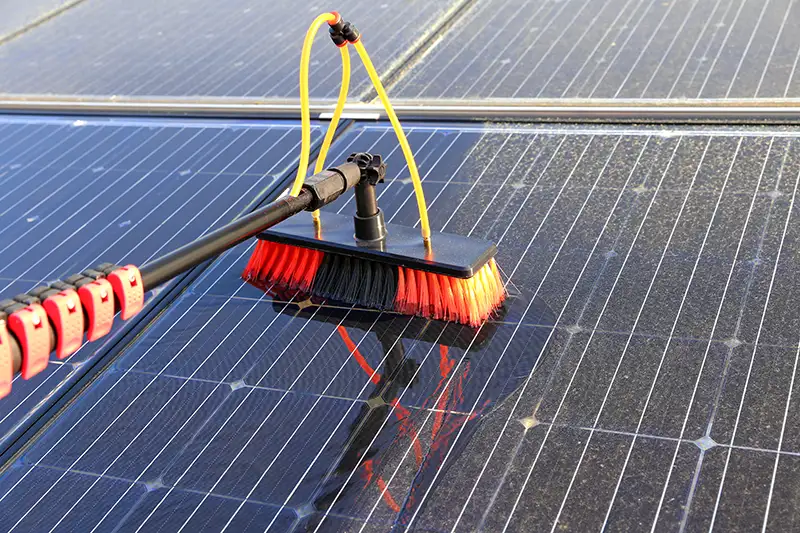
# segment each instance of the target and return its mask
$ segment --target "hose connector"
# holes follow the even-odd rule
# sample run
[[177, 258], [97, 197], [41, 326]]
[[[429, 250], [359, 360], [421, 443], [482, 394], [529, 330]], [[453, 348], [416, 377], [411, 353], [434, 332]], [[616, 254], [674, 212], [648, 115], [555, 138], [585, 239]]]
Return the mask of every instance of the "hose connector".
[[358, 29], [351, 23], [343, 20], [338, 12], [330, 12], [336, 16], [336, 20], [329, 22], [329, 32], [332, 40], [337, 47], [345, 47], [348, 43], [353, 44], [359, 41], [361, 35]]
[[356, 211], [354, 216], [355, 238], [359, 242], [371, 245], [380, 245], [387, 235], [386, 225], [383, 213], [377, 205], [376, 185], [384, 181], [386, 166], [380, 155], [374, 155], [367, 153], [353, 153], [347, 159], [348, 163], [356, 164], [360, 170], [360, 181], [355, 189]]
[[347, 45], [348, 41], [344, 34], [344, 27], [345, 23], [338, 12], [330, 12], [336, 17], [334, 21], [329, 22], [329, 33], [333, 42], [337, 47], [341, 48]]
[[312, 200], [306, 210], [311, 211], [315, 211], [337, 199], [343, 193], [359, 184], [361, 180], [362, 171], [356, 163], [348, 162], [341, 165], [325, 170], [306, 179], [301, 189], [307, 191], [311, 194]]

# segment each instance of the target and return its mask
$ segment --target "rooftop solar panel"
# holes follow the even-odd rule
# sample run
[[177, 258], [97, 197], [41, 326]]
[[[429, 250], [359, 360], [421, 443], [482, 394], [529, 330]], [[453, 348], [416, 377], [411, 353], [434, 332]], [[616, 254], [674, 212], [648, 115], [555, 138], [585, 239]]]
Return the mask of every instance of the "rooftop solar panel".
[[[140, 264], [169, 251], [230, 220], [257, 201], [296, 163], [300, 129], [294, 123], [272, 122], [246, 123], [131, 121], [107, 119], [67, 120], [5, 117], [0, 120], [0, 195], [2, 202], [0, 237], [0, 291], [5, 299], [24, 292], [47, 280], [61, 279], [103, 262]], [[86, 346], [64, 361], [53, 361], [46, 371], [30, 380], [14, 379], [12, 395], [0, 403], [0, 449], [5, 449], [94, 364], [121, 336], [123, 323], [118, 323], [114, 333], [101, 342]], [[149, 296], [149, 310], [162, 299], [168, 285]]]
[[[203, 0], [189, 0], [167, 4], [153, 0], [132, 3], [121, 0], [109, 2], [86, 2], [64, 13], [33, 31], [0, 46], [0, 93], [48, 93], [78, 95], [237, 96], [280, 98], [297, 98], [300, 50], [307, 27], [327, 7], [293, 2], [255, 2], [244, 0], [220, 3]], [[461, 0], [430, 2], [420, 0], [373, 2], [362, 0], [346, 0], [335, 7], [357, 25], [376, 66], [383, 75], [400, 66], [417, 43], [425, 39], [460, 6]], [[316, 42], [311, 65], [311, 95], [320, 98], [336, 98], [341, 76], [339, 55], [323, 27]], [[351, 97], [356, 100], [370, 88], [366, 73], [355, 56]]]
[[[797, 130], [755, 129], [503, 127], [411, 124], [409, 138], [418, 155], [434, 228], [495, 239], [511, 296], [507, 308], [479, 331], [316, 301], [301, 302], [266, 293], [237, 279], [253, 244], [240, 245], [219, 259], [79, 397], [0, 479], [1, 524], [6, 530], [329, 531], [593, 530], [689, 529], [752, 530], [763, 525], [779, 530], [791, 528], [794, 518], [796, 440], [793, 390], [798, 354], [795, 203], [800, 174]], [[333, 151], [371, 150], [387, 156], [392, 179], [382, 186], [380, 202], [390, 220], [412, 226], [417, 220], [408, 175], [386, 124], [352, 127]], [[353, 204], [341, 200], [330, 208], [350, 213]]]
[[406, 98], [444, 98], [467, 99], [509, 98], [774, 98], [797, 97], [800, 92], [800, 73], [796, 73], [800, 51], [800, 35], [793, 30], [800, 22], [800, 7], [792, 0], [748, 0], [718, 1], [678, 0], [663, 2], [632, 0], [607, 0], [595, 2], [572, 0], [530, 3], [523, 0], [491, 0], [476, 2], [396, 86], [393, 93]]
[[58, 10], [63, 9], [74, 2], [67, 0], [8, 0], [3, 3], [3, 16], [0, 20], [0, 41], [19, 31], [26, 29], [47, 15], [54, 14]]

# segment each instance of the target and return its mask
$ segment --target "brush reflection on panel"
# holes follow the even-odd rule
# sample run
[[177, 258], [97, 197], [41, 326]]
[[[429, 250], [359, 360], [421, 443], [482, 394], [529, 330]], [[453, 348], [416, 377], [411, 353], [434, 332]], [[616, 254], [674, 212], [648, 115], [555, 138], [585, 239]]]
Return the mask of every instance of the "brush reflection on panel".
[[[487, 390], [479, 407], [471, 412], [470, 406], [474, 392], [464, 389], [483, 385], [487, 380], [473, 375], [469, 355], [461, 359], [449, 352], [453, 348], [467, 354], [487, 345], [504, 318], [505, 308], [501, 309], [495, 321], [487, 322], [478, 330], [448, 322], [414, 320], [400, 326], [389, 312], [384, 319], [374, 320], [374, 312], [323, 305], [323, 300], [293, 291], [270, 289], [254, 284], [274, 296], [273, 307], [276, 312], [336, 325], [342, 342], [349, 351], [354, 363], [360, 367], [373, 385], [372, 391], [348, 429], [349, 435], [342, 451], [321, 480], [309, 506], [305, 527], [312, 532], [328, 514], [360, 516], [370, 512], [369, 506], [377, 496], [385, 508], [381, 514], [398, 526], [404, 526], [418, 510], [420, 503], [418, 496], [429, 492], [446, 471], [445, 457], [469, 453], [471, 438], [484, 419], [518, 389], [541, 355], [549, 328], [555, 324], [555, 314], [542, 299], [534, 303], [541, 327], [528, 345], [527, 354], [506, 378], [493, 381], [495, 390]], [[381, 346], [382, 359], [364, 357], [347, 330], [354, 328], [375, 334]], [[431, 344], [430, 357], [438, 358], [438, 364], [423, 364], [406, 355], [403, 338]], [[413, 471], [402, 472], [403, 480], [388, 478], [402, 461], [407, 449], [413, 450]], [[437, 384], [419, 399], [407, 392], [420, 387], [420, 381]], [[422, 373], [439, 372], [433, 379], [420, 379]], [[424, 419], [432, 415], [432, 424]], [[287, 305], [291, 301], [300, 303]]]

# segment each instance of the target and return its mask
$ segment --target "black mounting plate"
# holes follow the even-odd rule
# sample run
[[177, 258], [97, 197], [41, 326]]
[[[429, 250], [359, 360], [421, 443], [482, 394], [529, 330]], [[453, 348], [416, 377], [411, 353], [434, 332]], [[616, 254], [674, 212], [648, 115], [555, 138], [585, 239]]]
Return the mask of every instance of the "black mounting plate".
[[353, 220], [351, 216], [321, 211], [321, 229], [318, 235], [310, 212], [301, 212], [258, 235], [260, 239], [333, 253], [460, 278], [470, 278], [495, 255], [497, 250], [493, 242], [453, 234], [432, 232], [430, 252], [425, 248], [419, 229], [395, 224], [387, 224], [387, 236], [380, 246], [355, 241]]

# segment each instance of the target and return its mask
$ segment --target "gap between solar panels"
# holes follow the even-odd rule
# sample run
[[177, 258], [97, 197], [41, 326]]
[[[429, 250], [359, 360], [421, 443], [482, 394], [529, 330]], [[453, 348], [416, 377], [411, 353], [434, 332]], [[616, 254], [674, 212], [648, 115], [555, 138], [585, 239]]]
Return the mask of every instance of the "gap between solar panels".
[[[301, 115], [301, 150], [297, 174], [288, 194], [174, 251], [138, 267], [104, 263], [67, 278], [42, 285], [10, 299], [0, 301], [0, 397], [10, 394], [15, 373], [27, 380], [46, 369], [53, 351], [60, 360], [79, 350], [85, 339], [92, 342], [110, 333], [115, 315], [127, 321], [144, 308], [145, 293], [183, 274], [257, 234], [260, 240], [243, 275], [246, 280], [267, 287], [280, 286], [310, 299], [314, 297], [467, 325], [478, 329], [503, 303], [506, 291], [494, 258], [497, 250], [492, 242], [430, 231], [422, 184], [413, 153], [380, 79], [361, 40], [359, 31], [335, 12], [318, 15], [307, 32], [301, 56], [300, 81]], [[323, 171], [327, 153], [333, 141], [346, 100], [350, 78], [349, 45], [356, 49], [390, 120], [410, 172], [420, 217], [421, 237], [412, 229], [387, 224], [377, 202], [376, 186], [384, 181], [385, 165], [379, 155], [353, 153], [344, 164]], [[311, 132], [308, 80], [311, 47], [318, 30], [327, 23], [333, 43], [342, 50], [342, 83], [333, 117], [320, 148], [314, 175], [306, 178], [311, 149]], [[353, 222], [339, 215], [321, 215], [318, 210], [351, 189], [355, 189], [356, 213]], [[302, 211], [310, 211], [312, 216], [286, 221]]]

